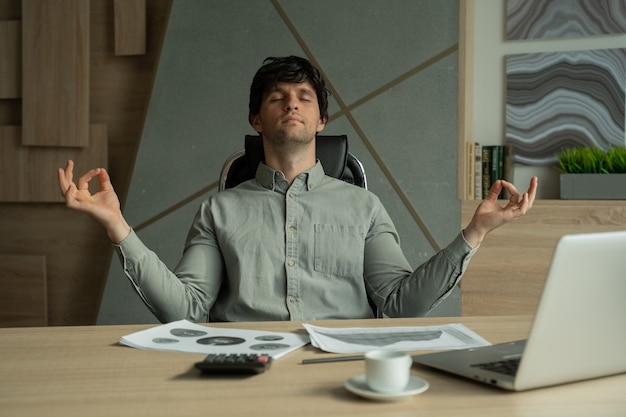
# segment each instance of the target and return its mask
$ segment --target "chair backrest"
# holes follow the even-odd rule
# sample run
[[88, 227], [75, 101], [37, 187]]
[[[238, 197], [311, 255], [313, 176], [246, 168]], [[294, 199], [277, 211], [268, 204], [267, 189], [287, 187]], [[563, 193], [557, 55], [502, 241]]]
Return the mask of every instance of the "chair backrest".
[[[320, 161], [326, 174], [363, 188], [367, 190], [367, 180], [363, 165], [358, 158], [348, 151], [347, 135], [329, 136], [318, 136], [316, 138], [316, 156]], [[221, 172], [219, 184], [219, 191], [234, 187], [245, 181], [254, 178], [259, 163], [265, 160], [261, 136], [245, 135], [245, 148], [234, 153], [226, 160]], [[372, 309], [374, 317], [382, 317], [369, 297], [367, 298]]]
[[[326, 174], [363, 188], [367, 189], [367, 179], [363, 166], [356, 156], [348, 151], [347, 135], [329, 136], [318, 136], [316, 140], [316, 156], [320, 161]], [[234, 187], [247, 180], [254, 178], [259, 163], [265, 160], [261, 136], [245, 135], [245, 148], [232, 154], [226, 161], [221, 172], [219, 186], [219, 191]]]

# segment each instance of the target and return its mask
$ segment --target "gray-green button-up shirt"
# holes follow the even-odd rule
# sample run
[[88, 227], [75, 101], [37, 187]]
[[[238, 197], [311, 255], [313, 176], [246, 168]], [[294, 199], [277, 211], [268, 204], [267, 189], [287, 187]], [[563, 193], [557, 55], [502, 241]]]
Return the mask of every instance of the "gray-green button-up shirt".
[[475, 252], [460, 233], [452, 243], [414, 271], [400, 249], [397, 232], [388, 214], [377, 197], [369, 191], [326, 176], [319, 162], [316, 166], [298, 176], [290, 185], [281, 173], [260, 163], [255, 179], [212, 196], [203, 202], [190, 229], [182, 259], [172, 272], [144, 245], [133, 231], [117, 246], [127, 275], [146, 304], [162, 322], [186, 319], [197, 321], [311, 320], [372, 317], [371, 301], [381, 313], [391, 317], [424, 315], [446, 297], [462, 276], [471, 256]]

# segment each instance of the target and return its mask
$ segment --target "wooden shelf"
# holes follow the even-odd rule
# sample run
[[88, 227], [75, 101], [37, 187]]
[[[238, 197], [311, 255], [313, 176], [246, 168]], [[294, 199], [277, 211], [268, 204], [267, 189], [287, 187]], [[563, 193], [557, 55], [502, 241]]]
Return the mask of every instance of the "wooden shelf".
[[[473, 258], [462, 282], [462, 315], [489, 315], [534, 314], [540, 293], [542, 289], [556, 242], [563, 234], [613, 231], [624, 230], [626, 226], [626, 200], [597, 201], [593, 200], [537, 200], [532, 210], [524, 217], [492, 232], [484, 241], [480, 249]], [[468, 201], [462, 201], [462, 228], [468, 223], [480, 201]]]

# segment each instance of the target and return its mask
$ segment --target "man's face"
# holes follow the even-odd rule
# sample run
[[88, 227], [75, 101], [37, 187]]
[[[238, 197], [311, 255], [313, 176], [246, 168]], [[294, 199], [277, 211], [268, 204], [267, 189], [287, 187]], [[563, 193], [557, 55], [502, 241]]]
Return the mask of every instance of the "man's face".
[[262, 134], [263, 138], [277, 145], [310, 143], [314, 138], [316, 133], [321, 131], [326, 124], [321, 120], [316, 92], [310, 82], [306, 81], [301, 83], [288, 83], [280, 82], [264, 94], [259, 113], [252, 118], [252, 124], [256, 131]]

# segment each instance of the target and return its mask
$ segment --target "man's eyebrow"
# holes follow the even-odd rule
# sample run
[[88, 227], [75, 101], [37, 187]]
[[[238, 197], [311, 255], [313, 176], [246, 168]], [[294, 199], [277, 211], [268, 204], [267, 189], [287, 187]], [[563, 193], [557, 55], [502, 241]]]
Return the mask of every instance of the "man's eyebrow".
[[[316, 94], [315, 90], [314, 89], [310, 87], [305, 85], [302, 85], [296, 89], [300, 93]], [[282, 88], [279, 86], [275, 84], [267, 90], [267, 93], [282, 93], [286, 91], [287, 90], [286, 88]]]

